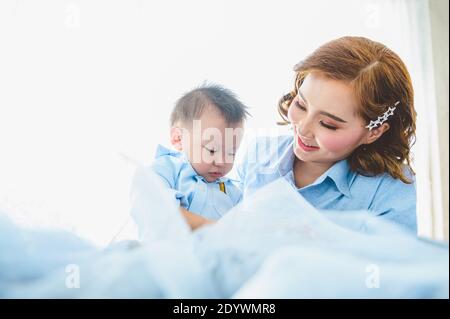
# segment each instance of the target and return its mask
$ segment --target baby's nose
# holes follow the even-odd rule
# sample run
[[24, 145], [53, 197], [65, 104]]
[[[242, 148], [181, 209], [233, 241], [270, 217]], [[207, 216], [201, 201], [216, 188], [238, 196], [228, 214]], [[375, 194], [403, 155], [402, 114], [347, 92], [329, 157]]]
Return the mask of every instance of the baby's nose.
[[217, 157], [214, 161], [214, 165], [217, 166], [222, 166], [224, 165], [224, 161], [223, 161], [222, 157]]

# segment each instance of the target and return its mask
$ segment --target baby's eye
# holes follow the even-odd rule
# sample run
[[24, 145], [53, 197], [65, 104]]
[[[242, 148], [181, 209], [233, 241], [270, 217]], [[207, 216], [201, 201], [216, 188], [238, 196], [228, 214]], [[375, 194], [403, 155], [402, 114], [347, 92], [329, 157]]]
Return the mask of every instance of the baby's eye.
[[210, 149], [204, 146], [204, 149], [210, 153], [210, 155], [214, 155], [217, 151], [212, 149]]

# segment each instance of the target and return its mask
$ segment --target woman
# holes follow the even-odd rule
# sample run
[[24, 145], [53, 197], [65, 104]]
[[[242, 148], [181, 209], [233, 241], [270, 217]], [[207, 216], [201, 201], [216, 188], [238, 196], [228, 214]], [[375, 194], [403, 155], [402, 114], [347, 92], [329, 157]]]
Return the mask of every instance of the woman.
[[[243, 163], [238, 170], [244, 192], [244, 198], [260, 187], [281, 177], [286, 178], [315, 208], [338, 210], [366, 210], [378, 216], [392, 220], [416, 233], [416, 195], [414, 172], [411, 167], [410, 149], [415, 139], [415, 113], [411, 79], [405, 65], [397, 55], [383, 44], [360, 37], [343, 37], [323, 45], [294, 67], [296, 74], [294, 89], [280, 99], [278, 110], [285, 124], [290, 123], [293, 129], [293, 136], [258, 138], [249, 148]], [[192, 217], [185, 212], [191, 227], [195, 228], [209, 221]]]

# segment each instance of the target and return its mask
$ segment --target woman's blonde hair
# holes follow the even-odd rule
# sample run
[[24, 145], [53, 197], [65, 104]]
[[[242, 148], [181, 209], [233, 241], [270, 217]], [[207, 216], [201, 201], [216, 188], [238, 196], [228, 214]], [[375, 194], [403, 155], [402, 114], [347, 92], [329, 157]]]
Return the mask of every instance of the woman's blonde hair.
[[363, 37], [343, 37], [324, 44], [295, 66], [296, 77], [294, 90], [282, 97], [279, 102], [278, 110], [284, 121], [280, 124], [288, 124], [287, 114], [290, 104], [297, 94], [299, 88], [308, 74], [314, 71], [332, 79], [348, 81], [352, 86], [359, 105], [358, 114], [368, 125], [371, 120], [375, 120], [398, 101], [395, 112], [388, 120], [390, 127], [384, 134], [373, 143], [362, 145], [355, 149], [347, 159], [352, 170], [366, 176], [372, 176], [388, 172], [393, 178], [399, 179], [406, 183], [411, 183], [404, 171], [405, 165], [413, 175], [414, 173], [411, 164], [410, 148], [415, 143], [416, 115], [414, 105], [412, 81], [405, 65], [398, 55], [382, 44]]

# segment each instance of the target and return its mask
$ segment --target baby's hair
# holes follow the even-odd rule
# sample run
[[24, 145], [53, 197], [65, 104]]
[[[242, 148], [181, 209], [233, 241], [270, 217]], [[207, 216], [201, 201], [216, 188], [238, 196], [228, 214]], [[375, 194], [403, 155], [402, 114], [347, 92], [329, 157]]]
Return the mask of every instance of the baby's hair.
[[416, 112], [414, 108], [414, 96], [411, 78], [405, 65], [398, 55], [382, 44], [363, 37], [342, 37], [322, 45], [309, 56], [294, 67], [296, 74], [295, 87], [290, 93], [283, 95], [279, 102], [278, 111], [285, 123], [288, 123], [287, 112], [301, 85], [308, 74], [313, 71], [332, 79], [345, 81], [352, 85], [356, 99], [359, 103], [358, 115], [368, 124], [371, 120], [375, 120], [395, 104], [398, 104], [393, 115], [387, 120], [391, 128], [372, 144], [362, 145], [355, 149], [348, 159], [351, 169], [363, 175], [370, 176], [386, 173], [407, 183], [411, 183], [404, 171], [405, 163], [410, 173], [414, 174], [411, 164], [411, 155], [410, 150], [415, 141], [416, 117]]
[[249, 108], [241, 102], [231, 90], [227, 89], [220, 85], [216, 84], [202, 84], [202, 85], [190, 91], [182, 96], [176, 103], [170, 117], [170, 121], [171, 127], [177, 123], [190, 123], [201, 116], [204, 109], [207, 105], [214, 105], [221, 113], [228, 124], [235, 124], [245, 121], [249, 114], [247, 110]]

